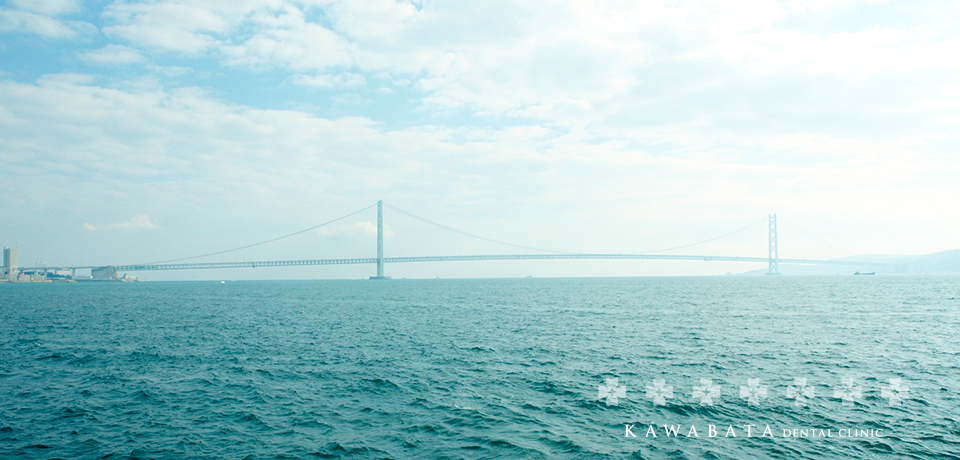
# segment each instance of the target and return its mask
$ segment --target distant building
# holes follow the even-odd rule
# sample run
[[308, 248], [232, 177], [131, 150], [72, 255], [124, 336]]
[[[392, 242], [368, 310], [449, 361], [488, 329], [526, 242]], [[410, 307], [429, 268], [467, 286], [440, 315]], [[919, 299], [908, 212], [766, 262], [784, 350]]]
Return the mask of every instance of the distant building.
[[16, 281], [18, 264], [17, 257], [17, 248], [9, 248], [5, 247], [4, 250], [3, 278], [12, 281]]

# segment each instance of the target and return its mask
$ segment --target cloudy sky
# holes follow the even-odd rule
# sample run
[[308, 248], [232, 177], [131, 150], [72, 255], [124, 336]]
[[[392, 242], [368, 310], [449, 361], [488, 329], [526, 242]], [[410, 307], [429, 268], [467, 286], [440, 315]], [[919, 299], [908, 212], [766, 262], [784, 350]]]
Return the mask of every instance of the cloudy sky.
[[[379, 199], [408, 212], [476, 234], [521, 245], [576, 252], [643, 252], [706, 240], [779, 214], [781, 257], [828, 258], [870, 253], [917, 254], [960, 248], [960, 1], [913, 2], [845, 0], [749, 1], [637, 1], [153, 0], [7, 0], [0, 9], [0, 245], [19, 247], [21, 265], [123, 264], [175, 259], [251, 244], [301, 230], [371, 205]], [[761, 268], [742, 264], [636, 261], [433, 264], [388, 267], [395, 276], [542, 276], [710, 274]], [[366, 212], [308, 234], [309, 241], [242, 257], [374, 256], [373, 209]], [[149, 279], [232, 277], [336, 278], [369, 276], [372, 266], [282, 271], [139, 273]], [[766, 229], [762, 223], [733, 236], [672, 253], [766, 256]], [[415, 225], [388, 211], [387, 256], [425, 252]], [[444, 251], [481, 250], [446, 241]]]

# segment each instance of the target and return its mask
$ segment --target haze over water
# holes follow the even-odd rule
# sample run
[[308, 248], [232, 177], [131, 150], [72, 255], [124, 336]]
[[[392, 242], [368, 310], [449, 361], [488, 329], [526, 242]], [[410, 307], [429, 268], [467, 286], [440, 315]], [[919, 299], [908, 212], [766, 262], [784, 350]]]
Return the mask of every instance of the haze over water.
[[[9, 458], [794, 458], [958, 458], [960, 447], [960, 358], [960, 281], [955, 277], [765, 277], [341, 281], [0, 285], [0, 457]], [[711, 405], [692, 395], [701, 378], [710, 378], [721, 394]], [[834, 393], [848, 377], [862, 392], [848, 407]], [[815, 393], [801, 405], [786, 393], [802, 377]], [[755, 377], [768, 392], [753, 405], [739, 393]], [[614, 405], [598, 397], [612, 377], [626, 392]], [[829, 429], [832, 437], [784, 437], [784, 430]], [[903, 400], [896, 406], [880, 390], [900, 378]], [[880, 436], [838, 437], [843, 430], [867, 430]], [[679, 437], [666, 436], [662, 425], [680, 426]], [[761, 437], [759, 431], [769, 424], [773, 437]], [[719, 435], [708, 437], [708, 425], [718, 426]], [[748, 438], [744, 424], [759, 427]], [[723, 436], [731, 425], [738, 437]], [[652, 424], [658, 437], [645, 436]], [[699, 437], [686, 436], [693, 424]], [[624, 437], [629, 424], [635, 437]]]

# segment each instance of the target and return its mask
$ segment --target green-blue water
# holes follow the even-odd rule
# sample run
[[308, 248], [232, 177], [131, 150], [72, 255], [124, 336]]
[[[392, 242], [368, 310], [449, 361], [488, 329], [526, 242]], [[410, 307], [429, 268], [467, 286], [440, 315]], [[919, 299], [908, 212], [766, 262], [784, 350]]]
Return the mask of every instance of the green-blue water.
[[[817, 278], [763, 277], [584, 279], [334, 281], [206, 283], [0, 284], [0, 458], [263, 458], [960, 458], [960, 277], [886, 277]], [[709, 405], [693, 393], [701, 378], [710, 378], [721, 394]], [[614, 377], [627, 395], [610, 406], [598, 393]], [[768, 394], [753, 404], [739, 393], [755, 377]], [[814, 392], [801, 406], [787, 391], [802, 377]], [[861, 396], [844, 405], [836, 390], [861, 389]], [[673, 387], [661, 406], [652, 398], [667, 387]], [[668, 436], [661, 425], [680, 426], [678, 437]], [[895, 406], [882, 390], [884, 386], [903, 400]], [[767, 425], [773, 436], [760, 436]]]

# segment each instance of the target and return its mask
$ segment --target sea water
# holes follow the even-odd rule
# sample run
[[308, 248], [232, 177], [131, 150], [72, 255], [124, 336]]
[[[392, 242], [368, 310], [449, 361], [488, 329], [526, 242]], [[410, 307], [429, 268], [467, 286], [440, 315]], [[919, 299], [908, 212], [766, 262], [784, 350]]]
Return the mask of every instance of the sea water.
[[197, 458], [201, 459], [360, 458], [960, 458], [960, 277], [726, 277], [658, 278], [101, 283], [0, 285], [0, 458], [51, 459]]

